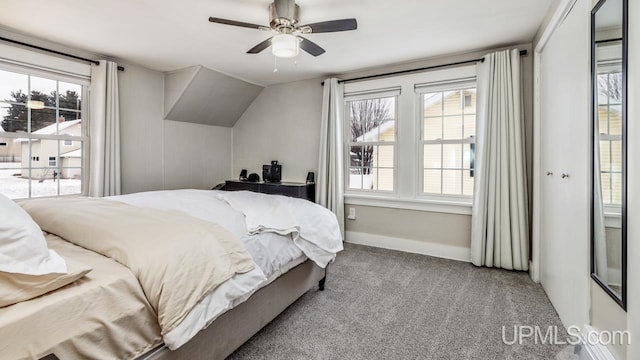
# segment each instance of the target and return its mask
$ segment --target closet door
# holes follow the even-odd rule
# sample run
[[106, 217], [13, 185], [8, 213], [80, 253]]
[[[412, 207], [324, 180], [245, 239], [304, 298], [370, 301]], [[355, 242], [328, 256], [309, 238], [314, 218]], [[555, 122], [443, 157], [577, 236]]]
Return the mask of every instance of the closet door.
[[555, 31], [540, 54], [540, 177], [540, 281], [565, 326], [576, 325], [581, 326], [588, 323], [589, 275], [589, 136], [589, 75], [589, 26], [590, 0], [578, 0], [565, 20]]

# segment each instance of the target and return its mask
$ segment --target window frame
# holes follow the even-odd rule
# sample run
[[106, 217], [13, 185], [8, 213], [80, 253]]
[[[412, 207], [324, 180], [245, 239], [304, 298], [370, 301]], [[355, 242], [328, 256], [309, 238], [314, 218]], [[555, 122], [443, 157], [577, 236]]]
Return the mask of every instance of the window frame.
[[[473, 78], [461, 79], [444, 82], [420, 84], [415, 87], [415, 100], [417, 109], [416, 114], [418, 133], [417, 147], [416, 147], [418, 176], [417, 183], [417, 192], [416, 197], [427, 201], [431, 200], [448, 202], [472, 204], [474, 195], [464, 195], [433, 193], [428, 193], [424, 192], [424, 145], [431, 144], [476, 144], [477, 134], [471, 138], [455, 139], [446, 139], [424, 140], [424, 104], [423, 97], [425, 93], [441, 92], [448, 91], [457, 91], [469, 89], [477, 89], [477, 81], [475, 77]], [[477, 92], [476, 95], [476, 109], [474, 114], [477, 122]], [[440, 172], [447, 168], [441, 167]], [[464, 169], [451, 169], [454, 170], [466, 170]]]
[[[81, 135], [77, 136], [66, 134], [36, 134], [31, 131], [31, 111], [27, 111], [27, 132], [2, 132], [2, 137], [10, 139], [24, 139], [29, 143], [28, 160], [29, 183], [28, 188], [28, 198], [15, 198], [14, 200], [30, 199], [34, 197], [32, 191], [32, 183], [36, 178], [32, 176], [33, 170], [43, 170], [54, 169], [61, 174], [63, 169], [81, 169], [81, 179], [80, 192], [72, 194], [60, 194], [60, 181], [57, 185], [56, 195], [37, 196], [37, 198], [88, 195], [88, 184], [89, 158], [84, 154], [89, 154], [90, 139], [89, 134], [89, 118], [90, 78], [73, 73], [46, 68], [35, 67], [15, 62], [4, 61], [0, 58], [0, 70], [28, 76], [26, 92], [28, 96], [27, 100], [31, 100], [31, 76], [56, 81], [56, 106], [45, 106], [45, 109], [54, 109], [57, 127], [61, 124], [59, 120], [61, 111], [68, 111], [77, 112], [82, 120]], [[47, 155], [47, 163], [37, 166], [33, 166], [34, 158], [32, 141], [53, 140], [58, 142], [56, 160], [56, 166], [49, 166], [50, 161]], [[81, 85], [80, 93], [83, 104], [80, 110], [60, 107], [60, 82]], [[62, 167], [61, 156], [62, 152], [61, 148], [66, 141], [80, 141], [82, 154], [80, 166]], [[26, 103], [7, 101], [0, 101], [2, 104], [23, 106], [28, 109]]]
[[[603, 74], [611, 75], [622, 72], [622, 62], [619, 56], [621, 43], [611, 43], [604, 47], [598, 47], [596, 51], [600, 54], [604, 55], [604, 59], [599, 61], [597, 67], [599, 71], [596, 74], [596, 86], [598, 77]], [[620, 204], [611, 202], [606, 202], [603, 196], [603, 207], [605, 218], [605, 227], [620, 228], [622, 220], [622, 210]], [[598, 137], [600, 141], [607, 141], [611, 152], [611, 145], [613, 141], [622, 141], [622, 135], [610, 135], [610, 117], [607, 121], [607, 134], [600, 133]], [[613, 199], [613, 189], [611, 185], [612, 174], [621, 174], [623, 170], [617, 171], [603, 171], [601, 163], [600, 175], [602, 187], [602, 175], [606, 173], [610, 179], [610, 199]], [[599, 113], [599, 108], [603, 106], [607, 108], [609, 113], [612, 105], [616, 106], [620, 104], [611, 104], [608, 97], [606, 104], [600, 104], [598, 98], [599, 94], [596, 94], [596, 101], [594, 111], [597, 116]], [[612, 156], [610, 151], [610, 157]]]
[[[463, 66], [363, 80], [348, 82], [344, 83], [344, 93], [349, 95], [355, 93], [365, 93], [383, 89], [400, 89], [397, 107], [395, 153], [395, 193], [358, 192], [350, 191], [345, 185], [344, 199], [346, 205], [355, 205], [413, 210], [467, 215], [471, 215], [472, 199], [466, 199], [436, 196], [418, 196], [420, 190], [418, 182], [419, 176], [418, 170], [422, 168], [417, 151], [421, 137], [418, 121], [422, 121], [419, 112], [419, 107], [416, 102], [418, 98], [415, 92], [416, 88], [424, 84], [436, 85], [471, 80], [475, 80], [477, 75], [476, 64]], [[346, 117], [343, 112], [342, 121], [346, 124]], [[346, 125], [342, 124], [341, 128], [346, 129]]]
[[[398, 106], [399, 102], [400, 90], [393, 88], [377, 89], [362, 92], [348, 93], [344, 95], [343, 108], [344, 129], [343, 150], [344, 191], [345, 195], [364, 195], [368, 194], [372, 195], [383, 196], [397, 195], [398, 183], [398, 174], [397, 170], [398, 162], [398, 153], [397, 149], [398, 137], [398, 126], [399, 110]], [[393, 190], [364, 189], [350, 188], [350, 176], [351, 164], [350, 149], [354, 146], [359, 146], [363, 147], [370, 146], [393, 146], [393, 179]], [[392, 98], [394, 98], [394, 141], [372, 141], [352, 142], [350, 134], [351, 132], [351, 123], [349, 107], [349, 102], [362, 100]], [[382, 169], [390, 169], [387, 166]], [[380, 167], [371, 167], [373, 169]]]

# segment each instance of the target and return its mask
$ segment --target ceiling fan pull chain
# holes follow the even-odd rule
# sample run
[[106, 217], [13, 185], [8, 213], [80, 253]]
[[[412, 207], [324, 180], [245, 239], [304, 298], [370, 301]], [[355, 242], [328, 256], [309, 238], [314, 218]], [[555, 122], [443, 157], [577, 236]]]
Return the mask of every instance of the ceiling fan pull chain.
[[277, 56], [274, 56], [274, 68], [273, 72], [275, 73], [278, 72], [277, 63]]

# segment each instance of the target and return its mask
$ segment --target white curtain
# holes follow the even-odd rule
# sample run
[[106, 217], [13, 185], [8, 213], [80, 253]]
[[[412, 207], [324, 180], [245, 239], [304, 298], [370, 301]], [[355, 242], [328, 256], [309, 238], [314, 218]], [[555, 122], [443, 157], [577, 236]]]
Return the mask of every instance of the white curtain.
[[598, 113], [596, 109], [596, 115], [594, 127], [593, 168], [593, 219], [594, 223], [593, 227], [594, 245], [594, 258], [595, 272], [602, 281], [607, 282], [608, 278], [607, 250], [605, 220], [601, 180], [600, 137], [598, 130]]
[[91, 72], [90, 121], [89, 125], [90, 141], [90, 153], [89, 196], [98, 197], [117, 195], [121, 195], [120, 156], [120, 125], [117, 63], [102, 60], [99, 65], [92, 65]]
[[343, 173], [343, 149], [342, 142], [343, 124], [342, 117], [343, 95], [343, 87], [336, 78], [325, 79], [324, 86], [321, 125], [319, 167], [316, 182], [316, 201], [330, 210], [336, 215], [341, 228], [341, 232], [344, 238], [344, 214]]
[[475, 186], [472, 223], [471, 260], [476, 266], [499, 267], [512, 270], [528, 270], [528, 213], [525, 153], [520, 62], [519, 50], [515, 49], [492, 53], [485, 56], [484, 62], [478, 65], [478, 105], [475, 174]]

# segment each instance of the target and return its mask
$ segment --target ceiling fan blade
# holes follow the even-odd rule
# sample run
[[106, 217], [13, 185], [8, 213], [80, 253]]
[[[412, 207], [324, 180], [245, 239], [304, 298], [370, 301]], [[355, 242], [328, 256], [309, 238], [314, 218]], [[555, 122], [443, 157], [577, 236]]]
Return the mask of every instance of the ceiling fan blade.
[[357, 29], [357, 22], [355, 18], [348, 18], [350, 19], [345, 19], [328, 21], [315, 23], [302, 26], [300, 28], [310, 27], [312, 33], [323, 33], [345, 31], [353, 30]]
[[266, 28], [265, 26], [237, 21], [219, 18], [212, 17], [208, 17], [210, 22], [222, 24], [235, 26], [249, 28], [257, 29], [261, 29]]
[[300, 48], [312, 55], [314, 56], [318, 56], [326, 52], [325, 51], [325, 50], [315, 43], [307, 39], [300, 36], [297, 37], [302, 40], [300, 43]]
[[256, 54], [261, 52], [270, 46], [271, 46], [271, 43], [272, 37], [271, 37], [258, 44], [248, 51], [246, 52], [249, 54]]

